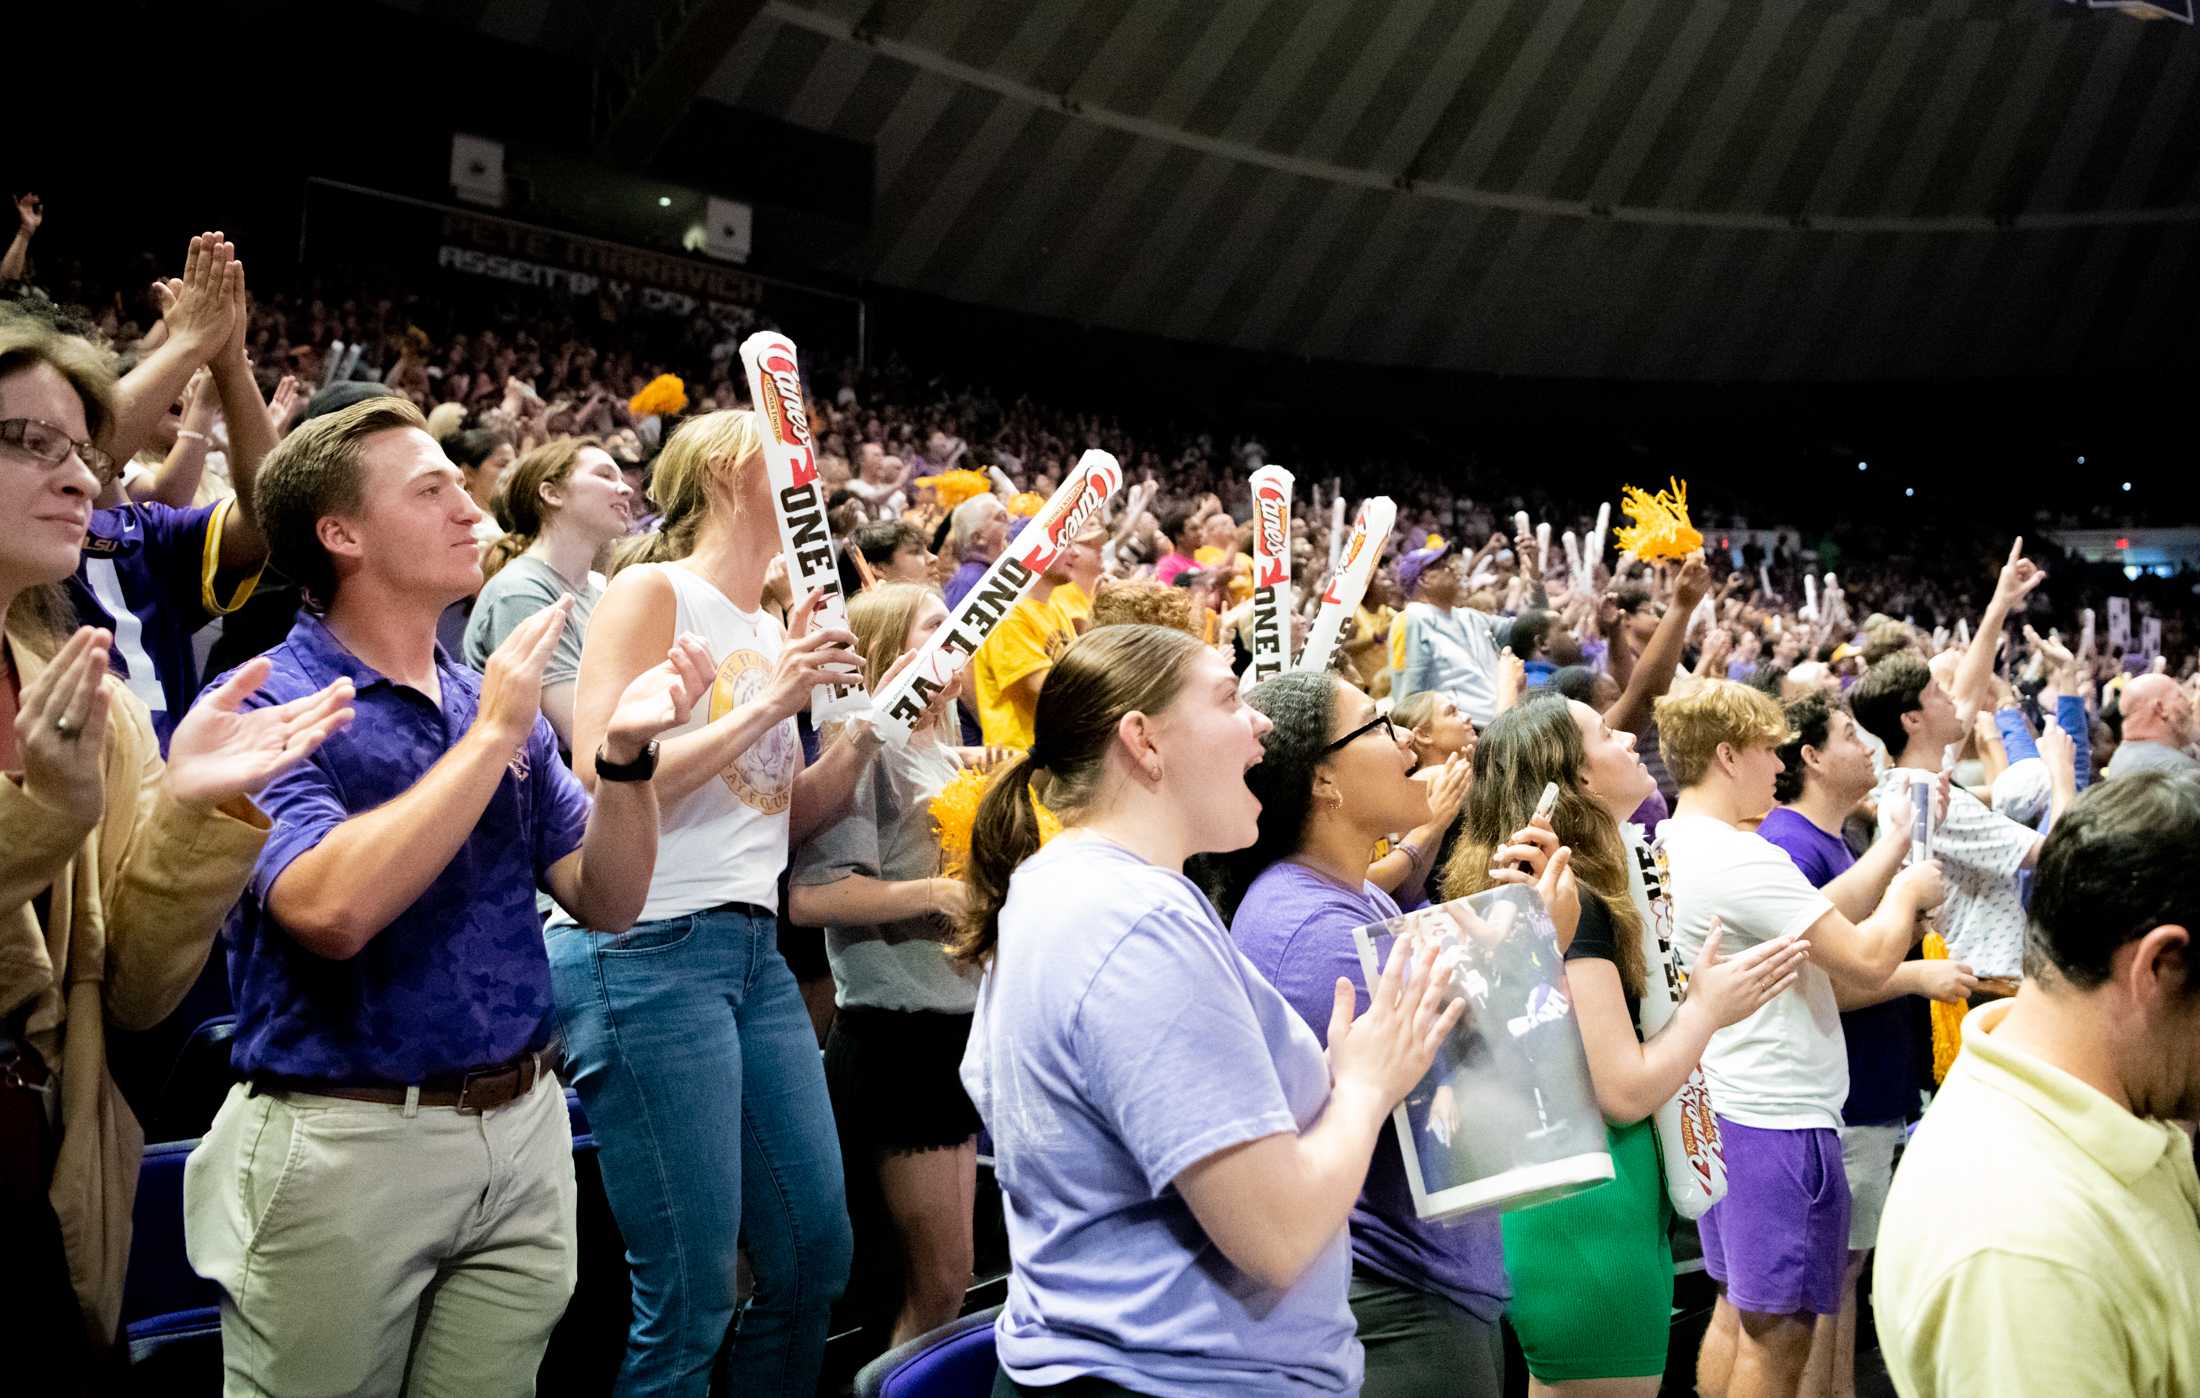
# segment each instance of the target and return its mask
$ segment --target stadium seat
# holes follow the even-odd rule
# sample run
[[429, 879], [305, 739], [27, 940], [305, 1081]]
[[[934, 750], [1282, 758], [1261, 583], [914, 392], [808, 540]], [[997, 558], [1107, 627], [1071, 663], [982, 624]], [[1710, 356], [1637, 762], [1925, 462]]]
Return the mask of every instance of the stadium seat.
[[205, 1134], [237, 1077], [229, 1061], [235, 1026], [234, 1014], [220, 1014], [201, 1022], [180, 1047], [160, 1093], [156, 1109], [145, 1123], [149, 1141], [194, 1141]]
[[[168, 1388], [172, 1392], [202, 1391], [209, 1380], [219, 1385], [220, 1361], [217, 1288], [191, 1270], [184, 1251], [183, 1175], [186, 1161], [196, 1140], [148, 1146], [141, 1166], [133, 1216], [133, 1237], [125, 1284], [122, 1316], [132, 1369], [151, 1369], [174, 1376], [181, 1386]], [[146, 1392], [157, 1386], [139, 1382], [152, 1377], [147, 1373], [133, 1373], [133, 1387]]]
[[854, 1398], [988, 1398], [996, 1379], [994, 1324], [1001, 1308], [995, 1307], [965, 1316], [896, 1347], [867, 1364], [855, 1377]]

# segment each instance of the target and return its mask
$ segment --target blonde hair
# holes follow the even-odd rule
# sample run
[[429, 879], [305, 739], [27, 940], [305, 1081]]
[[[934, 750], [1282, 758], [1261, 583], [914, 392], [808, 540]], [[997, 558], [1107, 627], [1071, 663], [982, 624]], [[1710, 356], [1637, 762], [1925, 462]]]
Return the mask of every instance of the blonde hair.
[[[114, 418], [115, 379], [108, 355], [85, 339], [64, 333], [44, 319], [8, 306], [0, 306], [0, 379], [43, 364], [61, 375], [79, 399], [90, 437], [97, 440]], [[74, 628], [77, 618], [59, 579], [27, 589], [6, 606], [1, 622], [8, 638], [41, 658], [50, 659]]]
[[1733, 680], [1708, 679], [1685, 696], [1660, 698], [1654, 709], [1662, 758], [1677, 784], [1683, 788], [1697, 785], [1713, 767], [1719, 745], [1730, 744], [1739, 749], [1758, 747], [1777, 749], [1791, 734], [1781, 705], [1765, 692]]
[[871, 587], [849, 600], [847, 610], [849, 625], [863, 659], [865, 687], [875, 692], [882, 683], [886, 672], [903, 653], [909, 632], [926, 599], [939, 597], [937, 589], [919, 583], [891, 582]]
[[558, 511], [540, 497], [544, 485], [561, 485], [571, 477], [585, 449], [603, 450], [600, 441], [593, 436], [558, 438], [522, 454], [505, 472], [493, 504], [496, 521], [506, 532], [489, 546], [481, 563], [485, 582], [520, 554], [524, 553], [539, 537]]
[[425, 430], [441, 445], [463, 429], [468, 411], [462, 403], [446, 402], [437, 405], [427, 413]]
[[408, 427], [425, 431], [425, 418], [409, 400], [384, 393], [304, 423], [279, 443], [257, 472], [253, 511], [267, 540], [273, 567], [298, 583], [310, 602], [324, 610], [334, 598], [337, 580], [333, 560], [319, 540], [318, 522], [327, 515], [357, 512], [363, 500], [360, 464], [366, 439], [379, 433]]
[[[613, 571], [636, 564], [674, 561], [692, 554], [711, 507], [710, 488], [714, 481], [731, 486], [747, 471], [762, 470], [763, 426], [755, 411], [728, 409], [689, 418], [675, 430], [655, 459], [646, 496], [661, 514], [659, 529], [622, 545], [615, 556]], [[738, 491], [729, 491], [728, 508], [737, 510]]]
[[1114, 582], [1092, 598], [1091, 627], [1097, 629], [1113, 625], [1134, 624], [1157, 625], [1195, 635], [1202, 633], [1196, 620], [1191, 596], [1187, 590], [1149, 581], [1138, 580]]

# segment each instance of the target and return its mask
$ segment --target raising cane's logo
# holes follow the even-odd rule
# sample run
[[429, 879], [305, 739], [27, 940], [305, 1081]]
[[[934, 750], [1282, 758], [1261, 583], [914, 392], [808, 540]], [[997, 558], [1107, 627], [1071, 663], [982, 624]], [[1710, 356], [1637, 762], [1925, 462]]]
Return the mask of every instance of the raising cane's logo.
[[1043, 516], [1034, 520], [1026, 532], [1037, 532], [1039, 537], [1034, 545], [1020, 560], [1033, 574], [1042, 573], [1062, 552], [1066, 543], [1103, 510], [1119, 479], [1119, 474], [1112, 467], [1097, 465], [1085, 472], [1079, 489], [1070, 503], [1050, 520]]
[[1355, 559], [1367, 542], [1367, 531], [1363, 520], [1350, 536], [1324, 598], [1324, 603], [1341, 603], [1341, 583], [1349, 573]]
[[1261, 487], [1256, 496], [1260, 530], [1261, 575], [1256, 579], [1256, 586], [1265, 587], [1280, 585], [1288, 578], [1288, 535], [1289, 501], [1285, 493], [1270, 483]]
[[778, 343], [769, 347], [760, 362], [764, 372], [756, 377], [760, 408], [777, 440], [802, 453], [794, 463], [793, 482], [804, 485], [817, 478], [810, 430], [798, 372], [791, 347]]

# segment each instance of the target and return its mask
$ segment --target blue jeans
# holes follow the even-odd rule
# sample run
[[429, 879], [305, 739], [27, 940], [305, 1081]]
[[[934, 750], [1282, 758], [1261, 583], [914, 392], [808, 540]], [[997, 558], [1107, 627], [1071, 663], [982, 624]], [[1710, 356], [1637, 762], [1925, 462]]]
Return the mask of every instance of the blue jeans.
[[853, 1251], [841, 1159], [816, 1037], [795, 980], [777, 949], [775, 921], [748, 909], [728, 907], [636, 926], [616, 937], [569, 928], [552, 929], [547, 946], [570, 1072], [599, 1143], [602, 1177], [632, 1268], [632, 1326], [616, 1393], [704, 1395], [736, 1308], [737, 1247], [745, 1240], [756, 1283], [727, 1362], [727, 1391], [748, 1398], [811, 1398], [817, 1388], [832, 1305], [846, 1286]]

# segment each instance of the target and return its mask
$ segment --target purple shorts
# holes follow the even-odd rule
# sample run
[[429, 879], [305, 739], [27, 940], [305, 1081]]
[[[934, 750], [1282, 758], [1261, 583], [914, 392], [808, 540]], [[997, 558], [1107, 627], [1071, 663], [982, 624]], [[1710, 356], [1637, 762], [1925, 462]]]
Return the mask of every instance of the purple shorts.
[[1851, 1206], [1838, 1131], [1826, 1128], [1764, 1129], [1740, 1124], [1719, 1117], [1728, 1193], [1698, 1221], [1706, 1268], [1737, 1309], [1758, 1314], [1789, 1315], [1805, 1312], [1830, 1316], [1840, 1313], [1848, 1247]]

